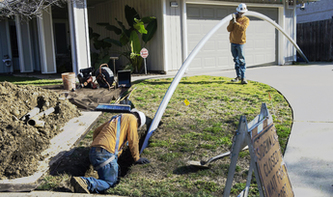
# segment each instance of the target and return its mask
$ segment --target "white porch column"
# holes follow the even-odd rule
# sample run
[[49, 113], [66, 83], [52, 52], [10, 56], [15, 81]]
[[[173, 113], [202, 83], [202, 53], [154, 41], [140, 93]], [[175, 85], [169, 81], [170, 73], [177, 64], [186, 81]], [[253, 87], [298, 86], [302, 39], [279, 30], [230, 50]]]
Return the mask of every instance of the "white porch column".
[[87, 5], [86, 0], [78, 1], [67, 0], [68, 4], [69, 18], [70, 27], [71, 45], [72, 56], [73, 72], [78, 74], [80, 69], [87, 68], [91, 66], [90, 57], [90, 46], [88, 26], [88, 22]]
[[37, 23], [38, 33], [39, 45], [41, 73], [44, 74], [50, 74], [55, 73], [57, 72], [56, 67], [55, 49], [54, 40], [53, 27], [52, 14], [52, 10], [50, 6], [49, 8], [48, 8], [42, 12], [42, 17], [37, 17]]
[[18, 44], [19, 60], [20, 72], [33, 72], [33, 71], [32, 51], [31, 53], [32, 48], [30, 36], [30, 31], [29, 24], [28, 22], [24, 22], [20, 20], [19, 16], [15, 16], [15, 24], [17, 32], [17, 40]]
[[182, 61], [183, 63], [186, 59], [188, 55], [188, 47], [187, 30], [187, 13], [186, 4], [186, 0], [181, 0], [182, 20], [181, 24], [182, 28], [182, 32], [183, 48], [183, 54]]
[[163, 24], [162, 23], [163, 33], [163, 45], [164, 47], [163, 52], [164, 50], [163, 54], [164, 58], [163, 56], [164, 62], [164, 71], [168, 72], [169, 71], [168, 60], [168, 50], [167, 37], [166, 39], [167, 35], [167, 30], [166, 26], [167, 22], [166, 17], [166, 0], [162, 0], [162, 14], [163, 20], [162, 18]]

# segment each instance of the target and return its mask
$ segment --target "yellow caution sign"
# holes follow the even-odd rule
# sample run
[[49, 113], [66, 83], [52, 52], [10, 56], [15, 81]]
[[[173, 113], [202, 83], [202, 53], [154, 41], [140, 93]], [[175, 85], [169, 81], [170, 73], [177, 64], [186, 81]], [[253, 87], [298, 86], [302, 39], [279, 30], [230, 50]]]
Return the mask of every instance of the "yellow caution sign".
[[184, 102], [187, 107], [190, 103], [186, 98], [184, 101]]

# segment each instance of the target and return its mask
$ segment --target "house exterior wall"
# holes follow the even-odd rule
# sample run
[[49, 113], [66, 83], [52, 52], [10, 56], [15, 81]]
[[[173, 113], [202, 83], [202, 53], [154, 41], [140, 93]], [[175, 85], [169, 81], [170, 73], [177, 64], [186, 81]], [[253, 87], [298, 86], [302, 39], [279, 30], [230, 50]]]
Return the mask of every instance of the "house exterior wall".
[[[145, 46], [149, 51], [149, 56], [147, 59], [147, 66], [149, 71], [166, 71], [178, 70], [187, 55], [186, 32], [186, 3], [199, 3], [207, 5], [220, 5], [237, 6], [240, 2], [226, 1], [190, 0], [111, 0], [88, 8], [88, 16], [89, 26], [95, 32], [100, 34], [102, 39], [108, 37], [119, 40], [119, 36], [96, 23], [109, 23], [118, 27], [115, 17], [127, 27], [124, 11], [125, 4], [135, 8], [141, 17], [150, 16], [155, 16], [157, 19], [157, 31], [152, 40]], [[282, 9], [280, 4], [274, 4], [272, 0], [269, 4], [255, 3], [250, 4], [253, 7], [262, 7], [279, 8], [279, 22], [290, 36], [295, 39], [295, 6], [286, 6]], [[282, 39], [279, 33], [279, 42], [282, 41], [282, 43], [278, 45], [279, 49], [279, 63], [283, 64], [286, 62], [294, 61], [296, 52], [292, 44], [286, 39]], [[29, 32], [29, 27], [20, 25], [20, 41], [25, 49], [29, 44], [31, 49], [31, 43], [26, 45], [24, 43], [31, 39], [22, 39], [26, 37], [33, 37], [25, 34]], [[33, 68], [31, 65], [32, 59], [24, 55], [24, 62], [28, 61], [23, 69], [21, 66], [21, 72], [32, 72]], [[119, 56], [119, 52], [125, 49], [113, 46], [111, 56]], [[117, 66], [122, 67], [130, 61], [123, 57], [116, 62]], [[171, 2], [179, 4], [175, 7], [171, 6]], [[280, 22], [281, 17], [283, 20], [281, 24]], [[3, 72], [0, 66], [0, 72]], [[41, 67], [44, 65], [41, 62]]]
[[[165, 67], [167, 71], [174, 71], [179, 69], [182, 64], [183, 57], [182, 54], [183, 49], [182, 46], [182, 14], [181, 9], [183, 5], [182, 4], [180, 0], [166, 0], [165, 3], [165, 22], [164, 29], [165, 27], [166, 51], [167, 64]], [[171, 7], [171, 2], [175, 3], [179, 6], [175, 6]]]
[[[285, 9], [285, 31], [292, 39], [296, 41], [296, 36], [295, 11], [292, 7], [291, 9]], [[284, 39], [284, 58], [285, 64], [289, 64], [296, 60], [296, 50], [292, 43], [287, 39]]]
[[[153, 38], [148, 42], [147, 46], [141, 46], [148, 49], [149, 53], [147, 60], [147, 68], [149, 71], [153, 70], [160, 71], [164, 71], [164, 63], [163, 32], [163, 20], [162, 5], [161, 0], [113, 0], [95, 6], [91, 8], [88, 7], [88, 17], [89, 25], [93, 30], [95, 32], [101, 35], [100, 39], [104, 38], [109, 37], [113, 39], [119, 40], [119, 36], [118, 36], [113, 32], [107, 30], [102, 26], [97, 25], [97, 23], [108, 23], [115, 26], [119, 27], [115, 19], [116, 18], [120, 21], [128, 28], [128, 25], [125, 16], [124, 10], [126, 5], [134, 8], [138, 13], [140, 17], [153, 16], [157, 17], [157, 30]], [[124, 51], [125, 49], [112, 45], [111, 52], [110, 56], [119, 56], [119, 51]], [[123, 67], [129, 62], [126, 58], [122, 57], [116, 61], [117, 67]], [[93, 50], [93, 46], [91, 42], [92, 51]]]
[[297, 17], [297, 23], [304, 23], [316, 21], [331, 19], [333, 18], [333, 1], [331, 0], [321, 0], [317, 2], [306, 3], [303, 5], [305, 5], [304, 10], [301, 10], [299, 5], [297, 11], [296, 9]]

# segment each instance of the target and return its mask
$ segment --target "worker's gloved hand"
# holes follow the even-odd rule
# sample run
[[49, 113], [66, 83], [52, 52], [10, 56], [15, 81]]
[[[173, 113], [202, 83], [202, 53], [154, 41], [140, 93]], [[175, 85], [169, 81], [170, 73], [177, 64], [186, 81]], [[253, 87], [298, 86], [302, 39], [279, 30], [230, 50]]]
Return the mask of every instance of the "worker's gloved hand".
[[233, 13], [232, 15], [232, 19], [234, 23], [238, 22], [236, 20], [237, 15], [236, 17], [236, 13]]
[[151, 162], [147, 159], [142, 157], [140, 159], [135, 162], [135, 164], [146, 164]]

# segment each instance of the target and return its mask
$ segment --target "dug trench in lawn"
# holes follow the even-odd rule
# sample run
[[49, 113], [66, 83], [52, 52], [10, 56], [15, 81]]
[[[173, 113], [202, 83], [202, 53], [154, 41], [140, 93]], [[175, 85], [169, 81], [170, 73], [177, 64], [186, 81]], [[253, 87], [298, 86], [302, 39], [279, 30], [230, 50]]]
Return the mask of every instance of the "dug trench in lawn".
[[[97, 170], [95, 171], [89, 160], [89, 156], [90, 146], [92, 142], [92, 131], [102, 124], [98, 123], [91, 128], [91, 133], [88, 133], [86, 137], [80, 143], [80, 145], [76, 146], [70, 154], [65, 154], [62, 159], [55, 163], [50, 168], [49, 174], [44, 176], [44, 178], [40, 180], [40, 186], [36, 189], [47, 190], [52, 179], [57, 179], [56, 182], [61, 180], [61, 184], [56, 187], [52, 188], [52, 191], [67, 192], [72, 192], [74, 191], [70, 183], [70, 177], [82, 176], [98, 178]], [[134, 164], [134, 160], [131, 155], [129, 147], [125, 145], [123, 151], [121, 155], [118, 159], [118, 163], [120, 168], [120, 174], [119, 176], [120, 180], [128, 175], [128, 173], [131, 173], [131, 168]], [[142, 145], [147, 133], [147, 131], [152, 121], [151, 118], [146, 116], [146, 124], [142, 128], [138, 129], [139, 147], [142, 147]], [[100, 121], [101, 122], [109, 119], [118, 113], [104, 113]], [[162, 125], [162, 122], [159, 124]]]
[[[7, 82], [0, 82], [0, 110], [1, 108], [0, 118], [0, 180], [24, 177], [31, 175], [37, 170], [38, 162], [45, 158], [40, 154], [48, 147], [50, 140], [56, 135], [61, 132], [61, 128], [72, 118], [80, 116], [80, 112], [77, 107], [65, 99], [62, 99], [57, 93], [37, 87], [31, 86], [23, 86], [17, 85]], [[27, 114], [33, 109], [37, 109], [36, 112], [43, 113], [49, 109], [47, 116], [41, 114], [37, 119], [38, 113], [36, 113], [36, 120], [45, 122], [43, 127], [37, 127], [33, 125], [27, 124]]]
[[129, 90], [129, 88], [126, 88], [122, 87], [114, 89], [100, 88], [95, 89], [89, 88], [83, 88], [77, 89], [74, 91], [66, 91], [64, 90], [62, 85], [54, 85], [50, 86], [43, 86], [43, 89], [48, 89], [53, 91], [66, 98], [72, 103], [77, 106], [80, 110], [87, 111], [94, 111], [96, 108], [100, 103], [110, 103], [114, 100], [116, 100], [120, 97], [123, 97]]

